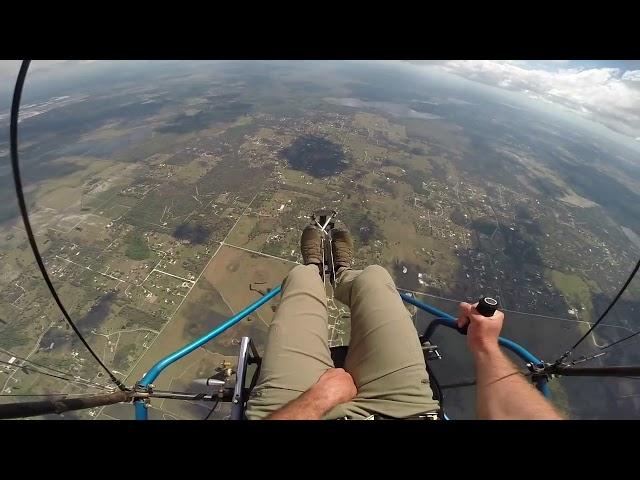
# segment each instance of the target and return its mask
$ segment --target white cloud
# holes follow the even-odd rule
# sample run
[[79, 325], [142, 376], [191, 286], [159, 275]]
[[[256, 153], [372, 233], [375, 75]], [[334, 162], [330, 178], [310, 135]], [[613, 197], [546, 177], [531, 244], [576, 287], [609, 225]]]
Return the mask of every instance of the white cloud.
[[[53, 67], [55, 67], [61, 64], [70, 63], [74, 61], [62, 60], [35, 60], [30, 63], [29, 71], [32, 72], [45, 71]], [[16, 77], [20, 67], [21, 61], [17, 60], [0, 60], [0, 77], [5, 76], [12, 78]]]
[[19, 61], [11, 60], [0, 60], [0, 77], [6, 75], [10, 75], [14, 76], [17, 75], [20, 63]]
[[480, 82], [511, 90], [520, 91], [533, 98], [562, 105], [590, 119], [601, 123], [618, 132], [633, 137], [640, 136], [640, 70], [631, 70], [624, 72], [617, 68], [560, 68], [550, 70], [532, 67], [523, 62], [499, 61], [473, 61], [458, 61], [438, 62], [435, 66], [449, 72]]
[[[0, 60], [0, 97], [3, 95], [7, 96], [11, 94], [22, 62], [19, 60]], [[76, 61], [60, 60], [35, 60], [30, 63], [28, 77], [30, 80], [34, 75], [38, 76], [42, 73], [46, 74], [48, 72], [58, 68], [58, 67], [76, 63]]]
[[631, 71], [626, 71], [622, 76], [622, 81], [640, 82], [640, 70], [629, 70]]

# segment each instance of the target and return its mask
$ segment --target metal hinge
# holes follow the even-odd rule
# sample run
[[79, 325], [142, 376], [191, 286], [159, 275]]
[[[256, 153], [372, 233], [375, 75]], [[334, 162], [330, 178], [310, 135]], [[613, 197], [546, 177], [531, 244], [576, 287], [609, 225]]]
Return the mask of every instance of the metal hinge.
[[422, 348], [423, 352], [425, 352], [427, 360], [438, 360], [442, 359], [442, 356], [439, 351], [437, 345], [433, 345], [428, 341], [422, 344]]

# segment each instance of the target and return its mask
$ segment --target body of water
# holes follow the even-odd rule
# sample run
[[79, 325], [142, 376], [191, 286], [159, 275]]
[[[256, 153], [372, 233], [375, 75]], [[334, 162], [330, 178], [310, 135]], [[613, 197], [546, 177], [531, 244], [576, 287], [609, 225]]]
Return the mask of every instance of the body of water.
[[340, 98], [326, 97], [324, 100], [334, 105], [344, 106], [354, 108], [371, 108], [378, 109], [397, 117], [415, 118], [429, 120], [439, 119], [443, 117], [437, 115], [424, 112], [418, 112], [403, 104], [391, 102], [369, 101], [365, 101], [355, 98]]
[[626, 227], [622, 226], [622, 230], [627, 237], [636, 247], [640, 248], [640, 236], [637, 234], [632, 230]]

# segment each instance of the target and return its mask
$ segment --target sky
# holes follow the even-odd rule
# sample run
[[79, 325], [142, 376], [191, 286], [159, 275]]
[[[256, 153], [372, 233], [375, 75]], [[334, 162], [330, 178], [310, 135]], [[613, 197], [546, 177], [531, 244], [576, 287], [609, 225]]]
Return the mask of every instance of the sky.
[[421, 61], [410, 61], [410, 63], [427, 68], [433, 68], [477, 82], [501, 89], [517, 92], [540, 102], [561, 106], [593, 122], [601, 124], [613, 131], [640, 142], [640, 61], [537, 61], [481, 60]]
[[[555, 60], [551, 61], [529, 60], [472, 60], [428, 61], [419, 60], [408, 62], [426, 69], [436, 69], [476, 82], [508, 91], [517, 92], [542, 104], [553, 104], [564, 108], [586, 119], [606, 127], [615, 132], [640, 143], [640, 61], [589, 61]], [[95, 61], [40, 60], [32, 62], [29, 75], [32, 79], [46, 81], [47, 77], [59, 79], [67, 72], [79, 71]], [[7, 100], [10, 96], [19, 66], [19, 61], [0, 61], [0, 99]]]
[[[67, 75], [71, 72], [76, 71], [84, 65], [92, 63], [92, 61], [45, 60], [44, 60], [37, 60], [31, 62], [27, 76], [25, 92], [28, 92], [29, 83], [34, 80], [45, 83], [54, 78], [59, 79]], [[8, 109], [10, 105], [14, 87], [21, 61], [15, 60], [0, 60], [0, 110]]]

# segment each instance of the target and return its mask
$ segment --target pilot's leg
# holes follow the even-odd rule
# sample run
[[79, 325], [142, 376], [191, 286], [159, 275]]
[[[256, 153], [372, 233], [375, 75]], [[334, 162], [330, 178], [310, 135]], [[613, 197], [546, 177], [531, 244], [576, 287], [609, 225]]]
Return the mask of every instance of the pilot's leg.
[[438, 408], [438, 402], [432, 399], [432, 393], [421, 347], [416, 330], [390, 275], [382, 266], [374, 265], [361, 270], [346, 270], [338, 273], [338, 283], [335, 290], [335, 297], [351, 308], [351, 339], [344, 367], [353, 377], [359, 392], [353, 401], [337, 407], [328, 414], [327, 419], [345, 416], [352, 418], [362, 418], [374, 413], [397, 418], [403, 418], [426, 412], [435, 412]]
[[247, 415], [248, 419], [260, 419], [277, 410], [312, 386], [327, 369], [334, 367], [328, 346], [328, 316], [325, 290], [317, 265], [299, 265], [292, 269], [284, 282], [281, 300], [270, 328], [259, 379], [248, 403]]

